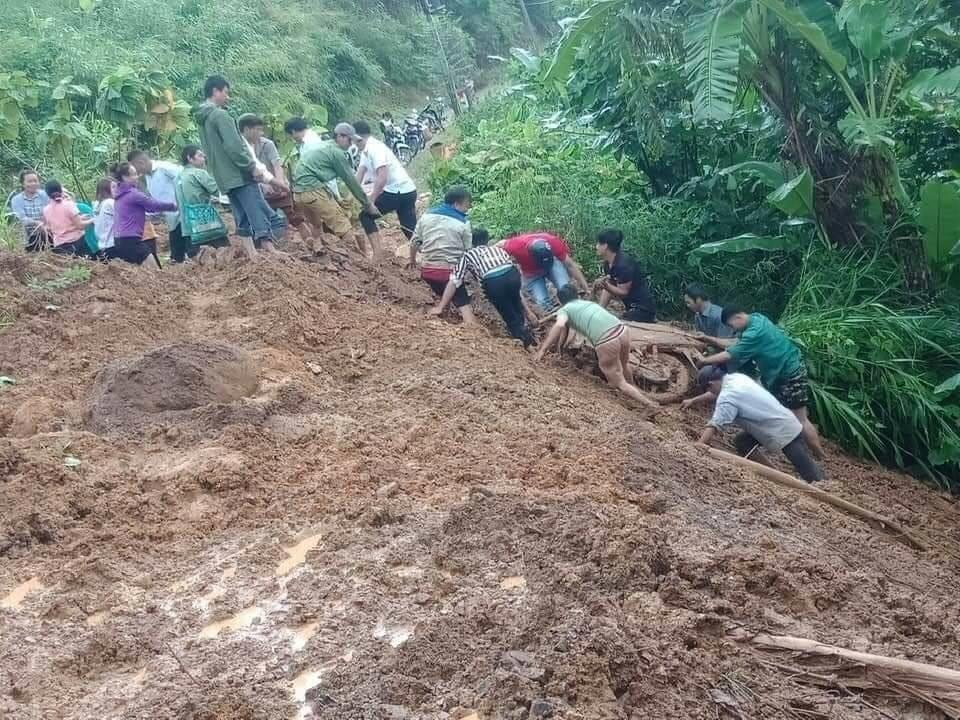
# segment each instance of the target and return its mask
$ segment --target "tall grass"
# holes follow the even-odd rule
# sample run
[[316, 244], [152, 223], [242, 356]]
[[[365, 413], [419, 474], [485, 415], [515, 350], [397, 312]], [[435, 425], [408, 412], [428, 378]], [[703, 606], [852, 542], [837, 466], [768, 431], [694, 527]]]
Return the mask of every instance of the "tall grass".
[[813, 385], [815, 417], [823, 432], [848, 448], [875, 459], [919, 472], [944, 485], [960, 483], [960, 407], [935, 392], [937, 385], [960, 368], [960, 322], [938, 310], [905, 306], [900, 291], [900, 272], [894, 263], [856, 253], [838, 258], [837, 253], [810, 255], [795, 291], [780, 322], [801, 347], [815, 381]]

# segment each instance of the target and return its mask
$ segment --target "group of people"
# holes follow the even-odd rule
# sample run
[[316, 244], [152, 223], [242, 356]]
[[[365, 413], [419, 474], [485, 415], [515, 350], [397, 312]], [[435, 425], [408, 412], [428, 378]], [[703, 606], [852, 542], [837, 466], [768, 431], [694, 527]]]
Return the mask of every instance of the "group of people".
[[[582, 298], [592, 290], [565, 240], [546, 231], [512, 234], [492, 246], [488, 230], [470, 226], [471, 195], [464, 187], [452, 187], [439, 204], [419, 218], [410, 247], [410, 264], [419, 260], [420, 276], [438, 299], [430, 314], [441, 316], [452, 303], [466, 324], [476, 323], [466, 282], [472, 276], [502, 318], [510, 334], [528, 348], [539, 344], [528, 323], [539, 324], [538, 313], [551, 313], [555, 305], [548, 286], [553, 285], [556, 299], [555, 323], [535, 353], [539, 361], [554, 347], [566, 343], [571, 328], [595, 349], [599, 366], [608, 383], [642, 406], [648, 414], [659, 406], [636, 386], [630, 364], [631, 342], [628, 322], [656, 322], [656, 302], [640, 264], [623, 250], [624, 234], [615, 228], [598, 233], [595, 250], [604, 272], [593, 288], [595, 300]], [[738, 450], [760, 462], [769, 462], [761, 448], [784, 453], [804, 479], [814, 483], [824, 476], [815, 459], [824, 456], [819, 436], [806, 411], [811, 397], [810, 381], [800, 351], [781, 329], [762, 314], [716, 305], [700, 285], [688, 285], [683, 296], [703, 343], [716, 351], [702, 359], [697, 379], [703, 393], [682, 403], [683, 409], [714, 401], [714, 413], [698, 441], [708, 445], [723, 426], [734, 424], [745, 430], [734, 440]], [[625, 312], [619, 318], [608, 309], [614, 297], [622, 302]]]
[[[603, 276], [591, 287], [566, 241], [551, 232], [512, 232], [493, 245], [488, 231], [470, 225], [471, 194], [465, 187], [450, 187], [441, 202], [417, 218], [417, 189], [401, 163], [364, 121], [337, 124], [332, 139], [324, 140], [301, 117], [288, 120], [284, 129], [298, 147], [298, 159], [290, 174], [273, 142], [265, 137], [263, 120], [249, 113], [235, 121], [227, 111], [231, 87], [225, 78], [213, 75], [204, 86], [205, 101], [196, 111], [201, 144], [183, 147], [180, 164], [154, 159], [144, 150], [134, 150], [97, 184], [94, 205], [79, 203], [54, 179], [41, 188], [38, 173], [26, 169], [20, 176], [22, 190], [10, 204], [23, 226], [27, 248], [34, 251], [49, 243], [55, 252], [141, 263], [152, 257], [160, 267], [150, 215], [161, 214], [168, 229], [171, 261], [175, 263], [229, 246], [227, 230], [212, 201], [226, 194], [243, 251], [252, 259], [261, 251], [271, 252], [288, 226], [294, 226], [316, 254], [343, 253], [353, 247], [378, 265], [384, 253], [376, 218], [395, 211], [409, 246], [409, 262], [437, 298], [431, 314], [440, 316], [453, 305], [467, 325], [477, 323], [467, 285], [472, 277], [502, 318], [510, 335], [528, 349], [537, 345], [536, 360], [568, 339], [571, 328], [593, 346], [606, 381], [652, 414], [659, 405], [637, 387], [630, 365], [631, 341], [627, 322], [656, 322], [656, 302], [641, 265], [624, 250], [624, 234], [610, 228], [598, 234], [595, 248]], [[683, 297], [704, 343], [715, 351], [702, 360], [698, 380], [703, 393], [682, 403], [684, 409], [713, 401], [715, 410], [699, 441], [707, 445], [725, 425], [736, 424], [745, 431], [735, 440], [739, 451], [765, 463], [761, 448], [782, 452], [808, 482], [824, 477], [813, 456], [823, 457], [819, 436], [807, 413], [811, 390], [806, 368], [797, 346], [765, 315], [713, 304], [701, 285], [689, 285]], [[556, 322], [540, 344], [532, 329], [551, 314]], [[625, 307], [621, 318], [608, 309], [614, 298]]]
[[[317, 254], [343, 249], [326, 246], [325, 233], [347, 241], [378, 263], [384, 254], [376, 218], [394, 211], [408, 240], [416, 225], [416, 187], [400, 162], [380, 140], [372, 136], [368, 122], [337, 124], [332, 139], [324, 140], [303, 118], [288, 119], [284, 130], [298, 146], [298, 159], [290, 173], [273, 141], [264, 136], [264, 120], [250, 113], [235, 120], [226, 109], [230, 100], [230, 84], [224, 77], [212, 75], [204, 85], [204, 101], [195, 112], [201, 144], [183, 147], [179, 164], [153, 158], [145, 150], [135, 149], [96, 185], [96, 201], [90, 205], [78, 201], [54, 179], [42, 187], [38, 173], [28, 168], [20, 174], [21, 191], [10, 199], [10, 209], [23, 228], [26, 250], [35, 251], [50, 247], [57, 253], [121, 260], [140, 265], [151, 257], [160, 268], [153, 216], [162, 215], [168, 232], [171, 263], [179, 263], [229, 245], [228, 230], [214, 204], [224, 198], [229, 203], [241, 249], [252, 260], [260, 251], [277, 252], [276, 243], [292, 225]], [[356, 154], [358, 166], [355, 171], [348, 149]]]

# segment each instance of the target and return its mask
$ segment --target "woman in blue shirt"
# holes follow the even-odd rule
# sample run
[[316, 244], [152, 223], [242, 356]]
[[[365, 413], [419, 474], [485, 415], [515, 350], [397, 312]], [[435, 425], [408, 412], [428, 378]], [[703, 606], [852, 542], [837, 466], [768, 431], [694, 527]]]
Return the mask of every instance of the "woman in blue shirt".
[[25, 169], [20, 172], [19, 177], [22, 191], [11, 198], [10, 205], [11, 209], [24, 229], [26, 250], [30, 252], [38, 252], [50, 246], [51, 239], [43, 223], [43, 211], [50, 199], [42, 188], [38, 173], [30, 169]]

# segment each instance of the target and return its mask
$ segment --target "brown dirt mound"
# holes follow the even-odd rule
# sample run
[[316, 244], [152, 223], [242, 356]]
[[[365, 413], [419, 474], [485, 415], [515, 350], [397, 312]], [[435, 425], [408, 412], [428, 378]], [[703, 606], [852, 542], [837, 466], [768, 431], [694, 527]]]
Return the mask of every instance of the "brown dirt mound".
[[[375, 272], [358, 261], [317, 264], [289, 245], [290, 255], [216, 268], [166, 267], [161, 274], [95, 265], [90, 282], [40, 296], [24, 279], [61, 274], [65, 261], [51, 257], [17, 260], [0, 280], [0, 293], [16, 298], [17, 319], [0, 338], [0, 373], [17, 379], [0, 394], [0, 482], [0, 716], [18, 720], [280, 720], [309, 717], [325, 720], [760, 720], [936, 720], [944, 715], [885, 692], [862, 693], [857, 685], [819, 687], [810, 677], [830, 678], [830, 666], [763, 654], [728, 638], [728, 625], [807, 637], [841, 646], [957, 668], [960, 664], [960, 531], [957, 502], [909, 478], [830, 451], [828, 490], [886, 515], [931, 540], [932, 550], [921, 554], [846, 514], [717, 462], [693, 445], [705, 418], [667, 408], [658, 426], [645, 423], [606, 385], [555, 356], [537, 365], [492, 321], [480, 332], [424, 316], [431, 296], [414, 273], [394, 265]], [[72, 420], [88, 409], [86, 427]]]
[[85, 414], [86, 426], [93, 431], [101, 433], [137, 433], [159, 423], [176, 423], [186, 412], [211, 405], [230, 403], [252, 395], [258, 388], [256, 364], [248, 353], [236, 347], [224, 344], [191, 342], [165, 346], [133, 358], [120, 360], [110, 365], [97, 377]]

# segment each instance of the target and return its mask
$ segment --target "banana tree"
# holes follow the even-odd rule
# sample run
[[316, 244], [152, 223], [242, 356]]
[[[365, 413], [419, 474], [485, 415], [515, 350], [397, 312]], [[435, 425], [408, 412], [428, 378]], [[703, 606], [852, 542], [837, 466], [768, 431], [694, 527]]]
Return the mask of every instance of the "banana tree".
[[[910, 52], [931, 43], [956, 43], [939, 0], [682, 0], [599, 0], [567, 23], [546, 77], [556, 83], [566, 82], [596, 58], [603, 39], [638, 6], [653, 6], [651, 18], [667, 15], [683, 28], [683, 66], [686, 77], [694, 126], [729, 121], [752, 90], [759, 94], [765, 107], [776, 112], [785, 135], [780, 157], [808, 172], [812, 180], [817, 234], [840, 246], [857, 245], [874, 231], [889, 238], [911, 286], [924, 289], [930, 281], [919, 233], [899, 177], [889, 120], [906, 94], [956, 96], [960, 71], [930, 68], [910, 77]], [[859, 208], [867, 204], [881, 208], [881, 227], [861, 216]], [[619, 48], [625, 66], [630, 54], [645, 55], [641, 42]], [[823, 108], [824, 94], [842, 103], [841, 118]]]
[[[758, 88], [767, 104], [778, 112], [787, 131], [787, 154], [810, 172], [814, 180], [816, 217], [832, 241], [839, 244], [859, 243], [865, 231], [853, 208], [870, 195], [880, 202], [890, 242], [903, 264], [909, 286], [925, 290], [931, 281], [918, 228], [911, 220], [910, 203], [901, 184], [889, 128], [892, 115], [906, 93], [917, 95], [932, 93], [956, 95], [960, 80], [960, 70], [927, 69], [910, 78], [907, 71], [908, 54], [915, 45], [929, 39], [931, 29], [947, 32], [940, 1], [907, 2], [902, 0], [844, 0], [839, 10], [824, 0], [717, 0], [690, 20], [686, 35], [688, 76], [694, 96], [694, 116], [699, 120], [723, 118], [733, 112], [740, 87], [747, 82]], [[795, 84], [803, 76], [798, 64], [811, 56], [833, 82], [847, 102], [846, 114], [832, 127], [811, 117], [811, 108], [801, 100], [804, 89]]]

